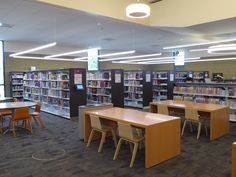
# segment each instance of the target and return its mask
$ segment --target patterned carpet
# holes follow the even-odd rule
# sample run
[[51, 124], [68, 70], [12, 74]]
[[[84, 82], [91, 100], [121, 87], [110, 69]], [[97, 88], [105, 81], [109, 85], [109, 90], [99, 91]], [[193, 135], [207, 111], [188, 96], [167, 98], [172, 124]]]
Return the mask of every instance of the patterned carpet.
[[134, 168], [130, 169], [129, 164], [131, 157], [130, 149], [128, 145], [123, 145], [118, 160], [113, 161], [114, 148], [112, 140], [107, 140], [102, 153], [97, 153], [98, 142], [91, 143], [91, 147], [87, 148], [83, 142], [78, 137], [78, 123], [74, 122], [48, 114], [42, 114], [46, 120], [46, 128], [44, 129], [33, 124], [33, 136], [20, 129], [17, 132], [17, 137], [13, 138], [10, 133], [4, 135], [0, 135], [0, 177], [230, 177], [231, 169], [231, 146], [232, 142], [236, 141], [236, 124], [231, 123], [231, 133], [219, 139], [212, 142], [209, 141], [203, 129], [199, 142], [195, 139], [196, 131], [194, 135], [187, 129], [182, 141], [181, 154], [177, 157], [149, 169], [144, 169], [144, 150], [138, 151]]

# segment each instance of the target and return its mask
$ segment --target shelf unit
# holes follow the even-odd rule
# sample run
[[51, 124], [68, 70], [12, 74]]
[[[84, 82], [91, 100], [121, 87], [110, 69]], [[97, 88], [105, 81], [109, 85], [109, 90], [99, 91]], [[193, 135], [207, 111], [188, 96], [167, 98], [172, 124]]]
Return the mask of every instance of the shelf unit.
[[[38, 101], [42, 102], [42, 111], [43, 111], [64, 117], [69, 119], [72, 117], [78, 116], [78, 106], [86, 104], [86, 73], [85, 69], [76, 68], [70, 69], [50, 70], [44, 71], [33, 71], [25, 72], [23, 80], [24, 80], [24, 100], [28, 100], [37, 102]], [[80, 90], [76, 90], [75, 84], [81, 85], [82, 89]]]
[[149, 102], [151, 102], [153, 98], [152, 87], [152, 72], [150, 71], [125, 71], [124, 74], [124, 106], [139, 108], [143, 108], [147, 106], [149, 106]]
[[[209, 72], [207, 71], [175, 71], [175, 83], [182, 83], [187, 82], [200, 83], [204, 82], [205, 78], [209, 78]], [[191, 78], [191, 80], [190, 81], [186, 81], [186, 78]]]
[[112, 69], [114, 70], [109, 70], [93, 71], [87, 72], [87, 103], [90, 104], [109, 103], [113, 103], [114, 106], [119, 107], [124, 107], [123, 94], [123, 76], [124, 78], [123, 70], [119, 69]]
[[23, 79], [24, 73], [22, 72], [11, 72], [9, 73], [10, 77], [10, 93], [11, 97], [15, 98], [19, 101], [23, 101]]
[[153, 101], [155, 101], [166, 100], [167, 98], [168, 90], [167, 85], [168, 87], [169, 73], [168, 71], [153, 71], [153, 80], [152, 78], [153, 84], [152, 82], [153, 86]]
[[198, 102], [203, 103], [210, 103], [217, 104], [226, 105], [230, 106], [231, 111], [230, 120], [232, 121], [236, 121], [236, 81], [233, 83], [176, 83], [176, 85], [174, 88], [174, 99], [177, 100], [181, 100]]

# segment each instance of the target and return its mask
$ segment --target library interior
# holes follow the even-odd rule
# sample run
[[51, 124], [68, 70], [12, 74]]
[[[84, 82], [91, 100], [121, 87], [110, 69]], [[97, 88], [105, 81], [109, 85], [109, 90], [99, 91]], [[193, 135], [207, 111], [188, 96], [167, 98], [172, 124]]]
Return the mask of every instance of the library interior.
[[0, 177], [96, 177], [236, 177], [236, 19], [236, 0], [197, 0], [102, 0], [98, 1], [86, 0], [69, 1], [63, 0], [0, 0]]

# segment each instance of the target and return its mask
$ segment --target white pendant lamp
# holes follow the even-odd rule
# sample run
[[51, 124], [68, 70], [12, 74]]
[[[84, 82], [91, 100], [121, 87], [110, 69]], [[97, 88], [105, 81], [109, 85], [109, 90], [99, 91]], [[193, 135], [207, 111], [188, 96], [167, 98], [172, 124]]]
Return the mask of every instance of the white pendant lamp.
[[130, 18], [145, 18], [149, 16], [150, 16], [150, 8], [147, 4], [136, 2], [138, 3], [135, 3], [131, 4], [126, 7], [126, 16]]

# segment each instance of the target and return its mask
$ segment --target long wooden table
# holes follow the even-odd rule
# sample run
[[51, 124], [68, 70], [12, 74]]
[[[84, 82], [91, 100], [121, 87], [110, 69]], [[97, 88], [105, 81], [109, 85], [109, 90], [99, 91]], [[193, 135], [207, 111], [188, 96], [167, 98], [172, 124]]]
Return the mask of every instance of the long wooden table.
[[232, 174], [231, 175], [232, 177], [236, 177], [236, 142], [232, 143], [232, 160], [231, 158], [232, 162], [232, 165], [231, 170]]
[[145, 167], [148, 168], [174, 157], [180, 154], [180, 118], [158, 114], [149, 113], [136, 110], [120, 108], [115, 108], [102, 109], [104, 110], [87, 111], [85, 114], [84, 127], [84, 141], [87, 143], [91, 129], [90, 119], [89, 115], [96, 115], [103, 119], [108, 120], [115, 123], [119, 122], [123, 122], [128, 123], [135, 127], [139, 127], [145, 129]]
[[151, 102], [150, 105], [150, 112], [155, 113], [157, 113], [157, 109], [158, 105], [164, 105], [168, 106], [168, 108], [178, 112], [182, 111], [184, 113], [185, 108], [190, 108], [197, 109], [200, 115], [207, 117], [210, 119], [210, 140], [213, 140], [223, 136], [223, 135], [228, 134], [230, 130], [229, 125], [229, 120], [230, 108], [227, 106], [219, 105], [215, 104], [199, 103], [190, 102], [186, 101], [181, 101], [167, 100], [165, 101], [155, 102]]

